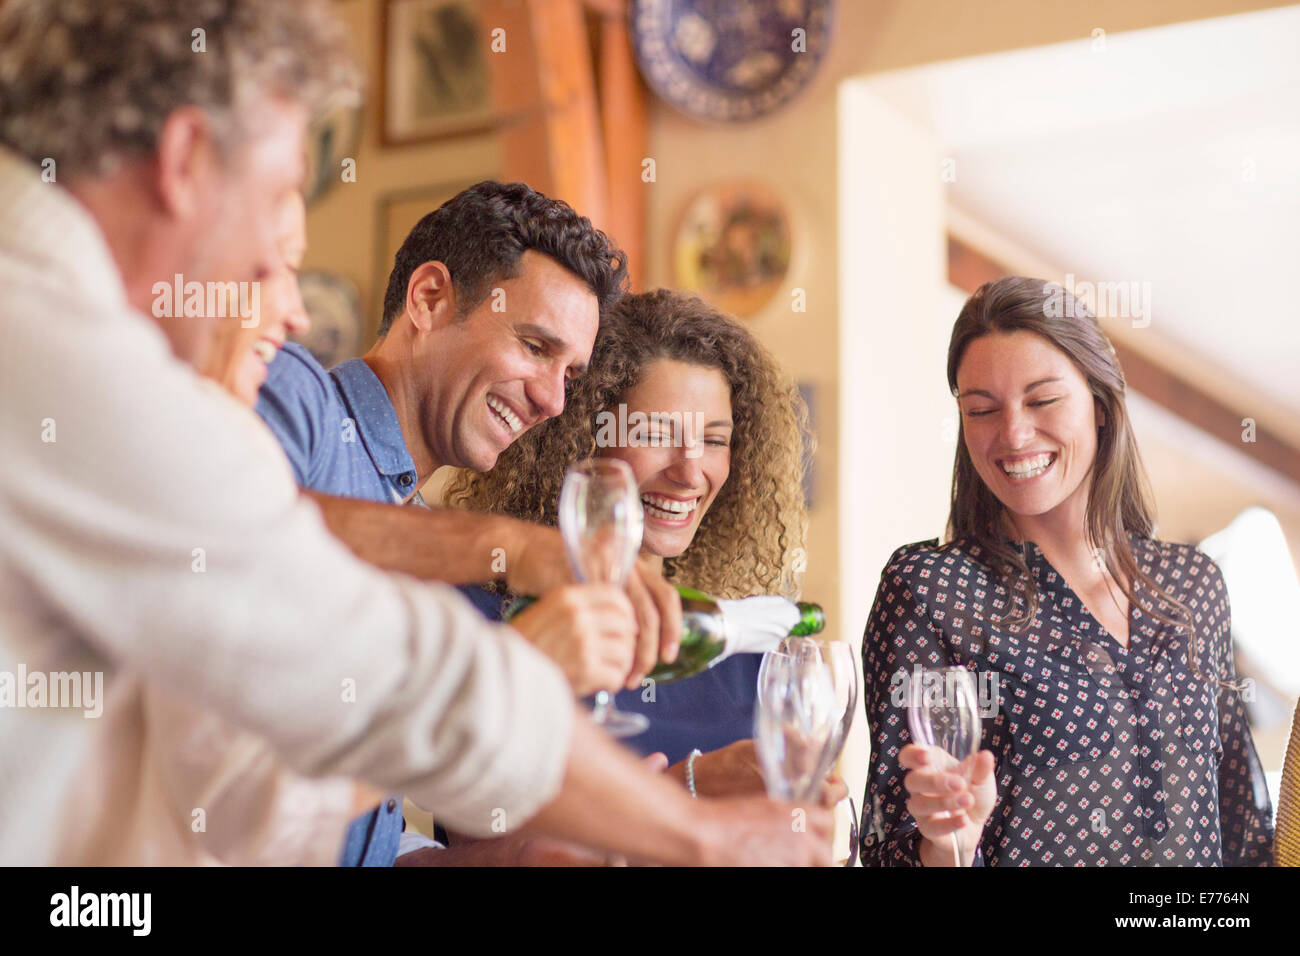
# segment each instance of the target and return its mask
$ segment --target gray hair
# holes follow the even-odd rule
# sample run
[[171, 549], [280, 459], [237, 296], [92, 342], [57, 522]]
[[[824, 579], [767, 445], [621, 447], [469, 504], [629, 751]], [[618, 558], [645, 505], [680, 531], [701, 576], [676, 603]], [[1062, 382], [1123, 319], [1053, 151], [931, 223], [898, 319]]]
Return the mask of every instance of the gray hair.
[[54, 0], [8, 0], [0, 6], [0, 143], [37, 164], [52, 157], [60, 178], [108, 174], [121, 161], [153, 153], [166, 118], [176, 109], [192, 104], [207, 112], [222, 150], [230, 150], [244, 137], [239, 115], [247, 102], [272, 93], [304, 106], [312, 118], [358, 97], [359, 72], [346, 50], [342, 28], [322, 0]]

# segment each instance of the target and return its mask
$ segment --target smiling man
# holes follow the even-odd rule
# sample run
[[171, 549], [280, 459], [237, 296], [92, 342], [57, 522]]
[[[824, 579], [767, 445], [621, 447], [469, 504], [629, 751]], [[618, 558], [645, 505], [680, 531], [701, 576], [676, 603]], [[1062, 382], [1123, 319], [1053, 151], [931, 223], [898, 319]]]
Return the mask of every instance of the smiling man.
[[[102, 672], [105, 702], [98, 720], [59, 708], [0, 708], [0, 864], [187, 862], [205, 807], [177, 797], [144, 697], [154, 686], [264, 740], [285, 766], [308, 777], [352, 777], [384, 789], [401, 788], [467, 832], [490, 835], [497, 820], [616, 853], [667, 863], [825, 862], [830, 819], [809, 809], [807, 834], [791, 832], [791, 808], [764, 801], [698, 801], [621, 752], [577, 712], [562, 671], [508, 628], [490, 626], [455, 591], [366, 565], [328, 533], [318, 508], [303, 499], [280, 450], [244, 407], [193, 373], [212, 343], [212, 321], [152, 308], [157, 284], [251, 282], [278, 260], [276, 210], [302, 180], [307, 118], [323, 111], [354, 73], [327, 3], [310, 0], [112, 0], [7, 0], [0, 8], [0, 446], [0, 672]], [[480, 541], [527, 542], [536, 572], [516, 553], [506, 576], [545, 591], [544, 576], [565, 580], [559, 544], [478, 515]], [[256, 804], [229, 828], [230, 841], [256, 837]], [[483, 574], [490, 564], [458, 538], [465, 573]], [[450, 567], [446, 540], [423, 551]]]
[[[364, 557], [382, 555], [385, 566], [459, 583], [481, 582], [510, 569], [514, 554], [492, 518], [444, 509], [429, 511], [427, 532], [414, 536], [404, 510], [359, 510], [356, 501], [423, 504], [416, 491], [442, 465], [487, 472], [515, 438], [564, 409], [567, 382], [585, 371], [603, 312], [620, 300], [626, 283], [626, 257], [603, 233], [569, 207], [526, 186], [487, 181], [465, 190], [423, 218], [402, 243], [390, 274], [378, 341], [363, 358], [346, 361], [327, 373], [302, 346], [288, 344], [271, 366], [257, 409], [284, 447], [300, 486], [317, 494], [335, 532]], [[599, 588], [558, 589], [514, 622], [517, 629], [556, 661], [579, 693], [636, 683], [679, 639], [675, 594], [645, 562], [631, 584], [642, 622], [640, 648], [618, 636], [621, 597]], [[394, 797], [353, 823], [343, 852], [342, 865], [391, 865], [397, 855], [402, 829], [400, 801]], [[442, 556], [428, 554], [438, 540]]]

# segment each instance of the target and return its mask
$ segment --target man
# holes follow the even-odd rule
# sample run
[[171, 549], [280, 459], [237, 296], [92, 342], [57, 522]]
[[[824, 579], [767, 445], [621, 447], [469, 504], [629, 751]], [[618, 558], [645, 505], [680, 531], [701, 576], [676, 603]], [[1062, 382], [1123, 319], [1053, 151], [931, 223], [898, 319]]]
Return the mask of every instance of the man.
[[[563, 411], [567, 381], [586, 369], [601, 314], [621, 297], [626, 277], [625, 255], [574, 210], [523, 185], [484, 182], [466, 190], [423, 218], [411, 231], [396, 256], [387, 291], [379, 341], [363, 359], [350, 359], [328, 373], [300, 346], [288, 345], [272, 364], [257, 408], [286, 451], [300, 487], [331, 495], [388, 503], [410, 500], [439, 466], [491, 469], [499, 455], [520, 433]], [[554, 590], [512, 623], [553, 658], [579, 694], [637, 683], [659, 657], [658, 634], [649, 632], [638, 667], [618, 625], [620, 600], [611, 590], [587, 587]], [[381, 541], [390, 552], [390, 568], [402, 542], [423, 560], [425, 575], [455, 582], [489, 578], [471, 556], [491, 557], [493, 541], [463, 535], [486, 519], [436, 508], [421, 533], [402, 535], [365, 518], [339, 527], [340, 536], [363, 553]], [[341, 862], [345, 865], [391, 865], [397, 855], [403, 824], [396, 796], [353, 823]], [[428, 567], [430, 542], [449, 536], [461, 542], [442, 569]], [[635, 578], [640, 588], [662, 588], [674, 613], [677, 598], [646, 565]], [[663, 614], [673, 646], [680, 632], [676, 619]], [[331, 514], [347, 509], [343, 502], [323, 499]], [[496, 569], [510, 565], [502, 549]]]
[[[28, 695], [28, 706], [0, 709], [0, 863], [38, 863], [60, 858], [52, 833], [102, 831], [104, 852], [70, 861], [112, 863], [115, 840], [160, 840], [156, 862], [168, 862], [165, 840], [152, 826], [159, 793], [152, 789], [141, 693], [154, 682], [267, 739], [288, 764], [306, 774], [350, 776], [408, 792], [458, 827], [487, 836], [495, 820], [626, 854], [666, 862], [826, 862], [829, 815], [809, 807], [807, 834], [791, 833], [790, 809], [764, 801], [692, 801], [611, 745], [576, 713], [559, 669], [509, 631], [487, 626], [455, 592], [367, 567], [327, 533], [317, 508], [300, 497], [281, 453], [230, 398], [200, 384], [189, 367], [209, 346], [211, 327], [200, 304], [160, 301], [172, 280], [187, 290], [238, 276], [250, 281], [274, 259], [276, 203], [302, 179], [306, 118], [335, 91], [349, 66], [323, 4], [230, 0], [180, 12], [171, 0], [121, 0], [104, 4], [11, 0], [0, 8], [0, 290], [0, 443], [9, 459], [0, 471], [0, 672], [38, 676], [103, 675], [100, 717]], [[87, 773], [101, 781], [101, 804], [68, 808], [63, 799]]]

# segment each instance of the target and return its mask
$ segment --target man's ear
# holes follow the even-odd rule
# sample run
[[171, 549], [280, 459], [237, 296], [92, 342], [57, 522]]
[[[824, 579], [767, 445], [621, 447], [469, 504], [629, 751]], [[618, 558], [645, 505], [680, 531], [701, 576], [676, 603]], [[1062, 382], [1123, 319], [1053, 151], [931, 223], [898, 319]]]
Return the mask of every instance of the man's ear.
[[449, 270], [442, 262], [434, 260], [423, 263], [414, 270], [408, 282], [406, 302], [406, 312], [419, 331], [428, 332], [450, 325], [456, 314], [456, 297]]
[[176, 219], [188, 219], [199, 213], [204, 205], [203, 198], [212, 188], [212, 179], [219, 161], [216, 144], [208, 118], [200, 108], [186, 105], [171, 112], [165, 120], [159, 135], [156, 156], [156, 185], [159, 201], [168, 215]]

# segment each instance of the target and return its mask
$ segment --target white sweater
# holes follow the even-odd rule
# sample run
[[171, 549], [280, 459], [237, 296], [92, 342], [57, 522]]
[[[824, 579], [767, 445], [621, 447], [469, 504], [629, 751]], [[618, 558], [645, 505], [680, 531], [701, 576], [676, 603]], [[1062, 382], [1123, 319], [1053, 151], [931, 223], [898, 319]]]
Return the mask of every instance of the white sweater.
[[[569, 687], [556, 667], [507, 628], [487, 624], [455, 590], [383, 573], [359, 561], [327, 532], [315, 507], [300, 498], [283, 455], [252, 414], [177, 362], [153, 322], [130, 307], [109, 251], [92, 217], [60, 186], [42, 182], [36, 169], [0, 149], [0, 677], [77, 671], [103, 674], [103, 716], [87, 718], [80, 709], [0, 705], [0, 864], [186, 862], [184, 816], [147, 768], [158, 756], [157, 708], [145, 707], [146, 693], [166, 694], [267, 739], [285, 763], [304, 774], [357, 777], [381, 788], [404, 792], [458, 830], [488, 836], [502, 816], [513, 830], [553, 797], [561, 784], [574, 714]], [[209, 840], [246, 841], [248, 833], [209, 833]]]

